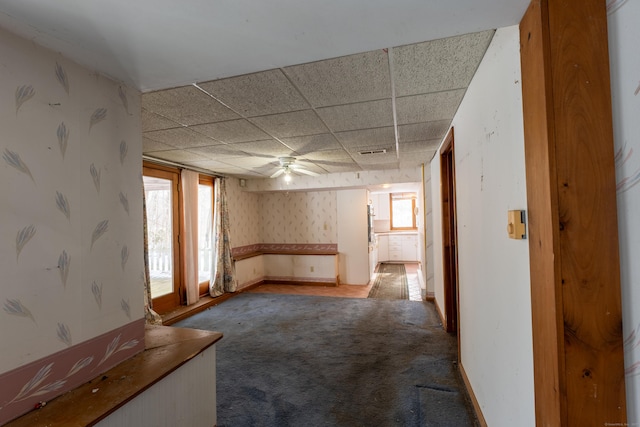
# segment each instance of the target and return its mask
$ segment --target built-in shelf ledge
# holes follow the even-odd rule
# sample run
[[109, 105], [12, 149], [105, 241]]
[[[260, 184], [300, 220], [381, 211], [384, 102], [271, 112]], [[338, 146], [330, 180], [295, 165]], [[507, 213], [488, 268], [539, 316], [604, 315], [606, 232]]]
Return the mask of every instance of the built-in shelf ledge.
[[145, 333], [145, 350], [85, 384], [49, 402], [40, 409], [34, 410], [5, 425], [9, 427], [27, 427], [40, 426], [57, 427], [92, 426], [109, 415], [211, 346], [222, 338], [222, 333], [190, 329], [147, 325]]

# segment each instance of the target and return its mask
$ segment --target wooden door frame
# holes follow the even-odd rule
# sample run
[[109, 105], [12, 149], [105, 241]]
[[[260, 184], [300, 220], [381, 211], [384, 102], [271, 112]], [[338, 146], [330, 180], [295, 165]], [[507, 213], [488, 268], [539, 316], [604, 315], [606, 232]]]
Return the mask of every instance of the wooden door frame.
[[454, 134], [454, 130], [451, 128], [442, 145], [440, 152], [441, 181], [442, 225], [443, 274], [444, 292], [444, 316], [445, 330], [450, 333], [455, 333], [459, 336], [458, 332], [459, 326], [459, 292], [457, 225], [456, 200]]
[[177, 169], [148, 162], [143, 162], [143, 176], [150, 176], [170, 180], [172, 183], [172, 198], [174, 202], [172, 205], [172, 222], [173, 232], [172, 238], [173, 252], [172, 256], [173, 260], [173, 292], [169, 294], [152, 299], [153, 309], [159, 314], [164, 314], [180, 306], [184, 292], [182, 288], [180, 239], [180, 230], [182, 206], [181, 197], [179, 197], [180, 178], [180, 174]]
[[521, 61], [531, 289], [534, 381], [536, 425], [540, 426], [627, 425], [616, 193], [606, 5], [603, 0], [584, 0], [578, 3], [564, 0], [533, 0], [520, 23]]

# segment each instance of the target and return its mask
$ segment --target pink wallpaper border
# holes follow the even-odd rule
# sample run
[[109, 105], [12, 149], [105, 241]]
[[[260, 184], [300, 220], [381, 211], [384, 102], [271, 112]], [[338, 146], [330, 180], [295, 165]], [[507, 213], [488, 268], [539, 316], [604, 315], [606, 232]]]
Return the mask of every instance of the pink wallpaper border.
[[329, 278], [307, 277], [281, 276], [265, 276], [264, 279], [266, 281], [289, 282], [296, 282], [319, 283], [335, 283], [337, 278]]
[[302, 252], [309, 254], [317, 253], [318, 254], [325, 254], [329, 252], [334, 253], [338, 253], [338, 245], [334, 243], [315, 243], [293, 244], [271, 243], [259, 243], [255, 244], [232, 248], [232, 256], [236, 257], [252, 253], [260, 252], [267, 253], [271, 252], [296, 254]]
[[41, 402], [45, 402], [63, 394], [96, 377], [129, 358], [144, 350], [145, 320], [139, 319], [123, 326], [53, 354], [0, 375], [0, 426], [38, 407]]

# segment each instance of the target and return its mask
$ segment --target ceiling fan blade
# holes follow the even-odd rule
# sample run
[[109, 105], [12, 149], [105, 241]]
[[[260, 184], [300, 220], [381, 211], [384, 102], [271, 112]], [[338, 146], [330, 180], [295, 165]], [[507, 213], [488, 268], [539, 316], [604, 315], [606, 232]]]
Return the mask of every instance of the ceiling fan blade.
[[275, 173], [270, 176], [270, 178], [275, 178], [279, 176], [284, 173], [284, 169], [279, 169], [279, 170], [275, 172]]
[[305, 174], [311, 176], [318, 176], [319, 174], [315, 172], [300, 168], [299, 167], [294, 169], [295, 172]]

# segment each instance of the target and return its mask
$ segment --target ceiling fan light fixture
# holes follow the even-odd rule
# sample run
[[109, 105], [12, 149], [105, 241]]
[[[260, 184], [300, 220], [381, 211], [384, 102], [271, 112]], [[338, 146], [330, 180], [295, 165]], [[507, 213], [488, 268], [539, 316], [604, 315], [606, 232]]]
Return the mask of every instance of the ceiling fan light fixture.
[[270, 176], [272, 178], [276, 178], [283, 174], [286, 176], [284, 178], [287, 183], [291, 181], [291, 175], [293, 172], [312, 176], [318, 176], [318, 173], [308, 170], [301, 166], [295, 164], [296, 158], [289, 156], [286, 156], [278, 158], [280, 166], [277, 171]]

